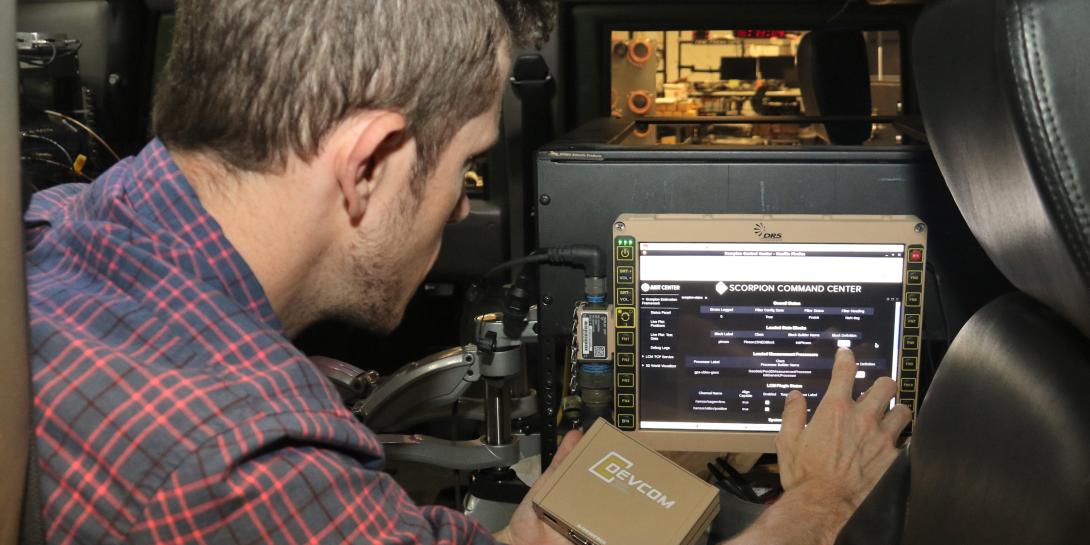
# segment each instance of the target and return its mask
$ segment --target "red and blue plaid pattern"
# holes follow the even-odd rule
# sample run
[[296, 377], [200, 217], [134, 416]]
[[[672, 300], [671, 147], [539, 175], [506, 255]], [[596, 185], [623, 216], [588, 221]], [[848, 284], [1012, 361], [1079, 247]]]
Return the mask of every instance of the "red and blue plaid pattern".
[[46, 532], [49, 543], [326, 543], [443, 544], [494, 543], [486, 531], [458, 513], [441, 508], [418, 508], [382, 469], [383, 453], [375, 437], [342, 407], [334, 388], [283, 335], [282, 329], [254, 275], [207, 212], [161, 142], [153, 141], [137, 156], [120, 163], [91, 185], [65, 185], [36, 195], [26, 218], [37, 442]]

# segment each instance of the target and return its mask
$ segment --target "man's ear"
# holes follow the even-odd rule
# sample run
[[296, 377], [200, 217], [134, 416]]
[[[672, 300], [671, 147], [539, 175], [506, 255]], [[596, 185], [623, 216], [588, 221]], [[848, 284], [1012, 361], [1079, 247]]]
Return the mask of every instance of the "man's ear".
[[401, 114], [394, 112], [379, 112], [362, 120], [349, 134], [349, 151], [338, 163], [336, 173], [339, 187], [347, 205], [348, 212], [353, 221], [359, 220], [363, 215], [370, 197], [372, 183], [381, 164], [402, 141], [407, 120]]

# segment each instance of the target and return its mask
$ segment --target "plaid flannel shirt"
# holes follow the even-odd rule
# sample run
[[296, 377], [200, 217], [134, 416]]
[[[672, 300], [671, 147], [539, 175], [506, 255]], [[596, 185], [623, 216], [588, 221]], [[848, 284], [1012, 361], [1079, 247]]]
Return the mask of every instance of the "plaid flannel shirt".
[[488, 532], [459, 513], [436, 507], [418, 508], [382, 469], [383, 454], [376, 438], [343, 407], [334, 388], [286, 338], [257, 279], [201, 203], [162, 143], [156, 139], [137, 156], [122, 161], [91, 185], [65, 185], [36, 195], [25, 217], [36, 431], [46, 533], [49, 543], [267, 543], [493, 544]]

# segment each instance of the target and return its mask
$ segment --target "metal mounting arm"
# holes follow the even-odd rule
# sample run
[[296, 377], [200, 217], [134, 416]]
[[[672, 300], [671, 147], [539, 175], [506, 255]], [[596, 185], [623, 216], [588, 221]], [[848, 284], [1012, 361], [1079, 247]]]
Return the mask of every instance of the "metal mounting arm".
[[[537, 341], [537, 310], [534, 306], [523, 321], [505, 326], [503, 314], [488, 314], [477, 317], [476, 343], [445, 351], [406, 365], [390, 376], [381, 378], [334, 360], [315, 358], [315, 363], [337, 385], [343, 396], [361, 396], [351, 409], [361, 421], [380, 435], [389, 459], [420, 462], [453, 469], [469, 470], [512, 466], [523, 457], [540, 453], [540, 437], [512, 433], [512, 418], [531, 416], [536, 412], [536, 395], [533, 391], [512, 401], [510, 379], [525, 372], [524, 343]], [[466, 417], [485, 420], [484, 437], [468, 441], [453, 441], [418, 435], [390, 434], [426, 422], [448, 417], [455, 402], [466, 404]], [[472, 384], [484, 381], [484, 401], [465, 399], [465, 394]]]

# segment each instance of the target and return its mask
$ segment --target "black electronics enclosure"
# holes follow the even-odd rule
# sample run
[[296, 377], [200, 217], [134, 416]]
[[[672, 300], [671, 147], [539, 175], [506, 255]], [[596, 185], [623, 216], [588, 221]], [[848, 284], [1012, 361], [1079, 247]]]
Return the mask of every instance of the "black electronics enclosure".
[[[647, 127], [616, 119], [597, 119], [542, 149], [537, 156], [537, 242], [539, 247], [572, 244], [593, 244], [608, 252], [612, 247], [612, 223], [621, 213], [750, 214], [819, 214], [916, 215], [928, 225], [930, 241], [921, 365], [921, 395], [948, 342], [973, 310], [980, 307], [989, 295], [1003, 291], [1005, 284], [969, 231], [954, 204], [928, 147], [921, 145], [877, 146], [814, 146], [750, 147], [710, 145], [621, 144], [641, 139], [631, 137], [647, 131]], [[560, 369], [570, 340], [572, 311], [583, 287], [582, 271], [553, 269], [540, 276], [540, 332], [544, 369]], [[541, 386], [545, 398], [551, 398], [561, 378], [544, 376]]]

